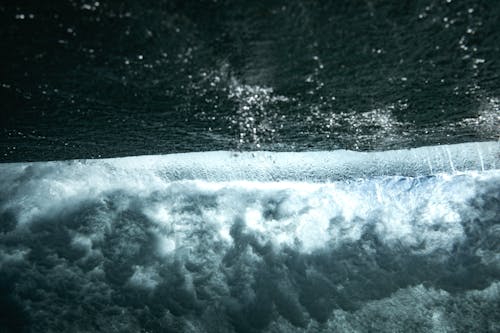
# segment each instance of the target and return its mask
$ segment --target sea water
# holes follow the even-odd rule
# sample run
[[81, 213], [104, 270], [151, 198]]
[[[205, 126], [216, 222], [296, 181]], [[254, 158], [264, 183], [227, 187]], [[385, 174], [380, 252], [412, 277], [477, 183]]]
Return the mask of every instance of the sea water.
[[500, 332], [500, 47], [500, 2], [487, 0], [346, 1], [280, 1], [203, 0], [113, 1], [77, 0], [44, 2], [29, 0], [0, 4], [0, 332]]

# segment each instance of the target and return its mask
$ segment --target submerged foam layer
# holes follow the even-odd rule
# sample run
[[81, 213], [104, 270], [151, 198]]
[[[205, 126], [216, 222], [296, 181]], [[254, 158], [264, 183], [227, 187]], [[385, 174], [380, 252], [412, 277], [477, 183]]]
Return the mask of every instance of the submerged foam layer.
[[[331, 152], [286, 154], [264, 153], [233, 155], [223, 152], [103, 160], [10, 164], [0, 166], [0, 305], [7, 310], [5, 324], [17, 317], [33, 331], [267, 332], [286, 331], [328, 332], [335, 330], [359, 332], [382, 331], [496, 331], [500, 324], [500, 261], [498, 250], [500, 211], [500, 171], [495, 169], [498, 161], [498, 146], [495, 142], [378, 153]], [[359, 170], [345, 177], [335, 176], [347, 165], [357, 166]], [[261, 158], [276, 166], [254, 170]], [[309, 181], [296, 181], [301, 171]], [[402, 168], [414, 162], [415, 169]], [[388, 168], [376, 171], [375, 165]]]

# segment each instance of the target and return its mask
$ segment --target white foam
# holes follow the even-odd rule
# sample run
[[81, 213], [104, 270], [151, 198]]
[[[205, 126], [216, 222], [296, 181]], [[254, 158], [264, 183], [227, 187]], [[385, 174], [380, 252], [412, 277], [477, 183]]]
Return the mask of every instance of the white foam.
[[[461, 222], [468, 217], [469, 202], [477, 193], [477, 181], [499, 181], [498, 172], [451, 176], [446, 175], [420, 179], [396, 177], [344, 182], [305, 184], [298, 182], [276, 183], [248, 182], [231, 182], [181, 181], [172, 183], [163, 189], [160, 197], [151, 202], [146, 197], [143, 212], [156, 225], [152, 230], [157, 237], [159, 255], [167, 257], [177, 256], [185, 249], [204, 252], [205, 246], [218, 245], [228, 249], [233, 243], [231, 229], [239, 220], [242, 224], [242, 233], [253, 237], [262, 245], [269, 243], [276, 247], [291, 247], [307, 254], [325, 248], [337, 247], [360, 240], [367, 228], [373, 227], [378, 238], [389, 246], [400, 246], [415, 247], [415, 253], [429, 253], [439, 249], [450, 251], [454, 244], [464, 239], [464, 226]], [[202, 200], [209, 200], [212, 204], [205, 204]]]
[[[244, 233], [252, 234], [262, 242], [270, 242], [276, 246], [300, 247], [302, 251], [308, 252], [359, 240], [366, 228], [373, 227], [379, 238], [388, 244], [398, 244], [402, 242], [408, 246], [418, 247], [425, 252], [440, 248], [449, 250], [453, 244], [463, 239], [463, 227], [460, 221], [467, 210], [468, 200], [476, 194], [475, 182], [482, 177], [498, 178], [498, 171], [480, 171], [484, 169], [494, 169], [499, 158], [500, 144], [488, 142], [373, 153], [358, 153], [346, 151], [295, 153], [245, 153], [213, 152], [81, 161], [4, 164], [0, 166], [2, 186], [1, 211], [15, 214], [20, 225], [59, 214], [88, 200], [103, 200], [111, 193], [124, 193], [123, 198], [112, 201], [118, 212], [129, 206], [131, 198], [144, 201], [143, 214], [156, 223], [154, 233], [158, 235], [158, 252], [165, 256], [191, 247], [197, 230], [209, 231], [213, 241], [230, 246], [232, 242], [231, 227], [238, 219], [244, 222]], [[89, 249], [93, 240], [75, 236], [73, 246]], [[197, 201], [200, 196], [211, 197], [216, 206], [205, 206]], [[430, 174], [429, 163], [433, 165], [432, 172], [450, 171], [430, 178], [416, 176]], [[193, 212], [181, 208], [195, 204], [199, 211]], [[101, 225], [113, 219], [109, 216], [101, 216]], [[354, 180], [353, 176], [371, 176], [369, 178]], [[150, 199], [156, 193], [162, 194], [156, 199]], [[480, 150], [482, 160], [476, 159]], [[400, 176], [409, 174], [412, 178]]]
[[[247, 153], [236, 156], [225, 152], [135, 157], [105, 160], [11, 164], [0, 165], [0, 217], [5, 218], [0, 230], [0, 269], [17, 275], [27, 295], [42, 290], [46, 296], [38, 303], [26, 300], [27, 304], [37, 311], [53, 306], [52, 314], [67, 306], [51, 288], [62, 281], [82, 295], [66, 299], [102, 300], [107, 307], [120, 292], [147, 312], [155, 306], [165, 314], [162, 320], [174, 318], [194, 329], [215, 323], [214, 331], [231, 331], [233, 321], [242, 320], [248, 325], [265, 310], [271, 316], [262, 331], [367, 331], [378, 328], [401, 329], [400, 318], [425, 325], [432, 331], [451, 331], [462, 312], [447, 305], [449, 300], [477, 308], [482, 320], [490, 318], [482, 309], [498, 300], [499, 285], [493, 275], [500, 262], [492, 244], [499, 230], [494, 224], [500, 171], [495, 169], [498, 159], [498, 143], [479, 143], [454, 146], [379, 153], [327, 152], [305, 153]], [[116, 307], [129, 317], [135, 318], [125, 303]], [[477, 262], [468, 267], [469, 255], [477, 255]], [[466, 279], [480, 269], [480, 279]], [[412, 270], [415, 259], [424, 272]], [[34, 284], [41, 276], [52, 283]], [[464, 292], [447, 292], [458, 285]], [[232, 318], [219, 324], [214, 318]]]
[[[82, 182], [91, 185], [90, 189], [107, 186], [109, 181], [113, 182], [120, 178], [136, 188], [137, 192], [147, 190], [155, 182], [161, 183], [167, 181], [194, 179], [213, 181], [257, 180], [262, 181], [327, 181], [390, 175], [417, 176], [447, 172], [496, 169], [500, 156], [500, 145], [497, 141], [424, 147], [407, 150], [398, 150], [379, 152], [356, 152], [344, 150], [313, 152], [247, 152], [241, 153], [224, 151], [129, 157], [108, 159], [53, 162], [9, 163], [0, 165], [2, 183], [8, 182], [27, 174], [32, 174], [32, 180], [36, 181], [36, 177], [41, 176], [51, 183], [50, 188], [58, 192], [70, 192], [82, 186]], [[65, 179], [58, 189], [54, 187], [58, 179]], [[144, 179], [150, 181], [145, 184]]]

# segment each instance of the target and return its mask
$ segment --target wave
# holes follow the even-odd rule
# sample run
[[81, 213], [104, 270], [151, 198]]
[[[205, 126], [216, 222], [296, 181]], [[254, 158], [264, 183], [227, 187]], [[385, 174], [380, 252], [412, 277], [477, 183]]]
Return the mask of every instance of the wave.
[[1, 179], [4, 183], [7, 176], [23, 173], [37, 172], [48, 173], [50, 168], [57, 169], [57, 173], [74, 171], [76, 177], [84, 170], [90, 173], [106, 174], [109, 179], [110, 174], [141, 172], [155, 173], [166, 181], [193, 179], [201, 179], [211, 181], [249, 180], [268, 181], [292, 180], [309, 181], [328, 181], [389, 175], [416, 176], [447, 172], [496, 169], [499, 161], [500, 147], [499, 142], [476, 142], [450, 145], [433, 146], [410, 149], [378, 152], [358, 152], [346, 150], [310, 152], [239, 152], [221, 151], [126, 157], [122, 158], [22, 163], [8, 163], [0, 164], [0, 169], [3, 175]]
[[498, 255], [500, 194], [499, 145], [495, 141], [394, 151], [367, 153], [343, 151], [295, 153], [249, 153], [213, 152], [109, 159], [0, 164], [0, 305], [8, 312], [3, 320], [12, 331], [22, 326], [33, 331], [173, 331], [198, 332], [355, 331], [396, 331], [413, 327], [415, 331], [495, 331], [498, 326], [500, 263]]

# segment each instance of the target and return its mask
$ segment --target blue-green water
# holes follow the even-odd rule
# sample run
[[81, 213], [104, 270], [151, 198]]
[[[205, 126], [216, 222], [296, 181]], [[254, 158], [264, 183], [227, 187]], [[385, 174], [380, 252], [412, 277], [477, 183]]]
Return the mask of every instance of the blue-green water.
[[0, 272], [0, 332], [500, 332], [500, 23], [500, 1], [377, 1], [87, 1], [77, 0], [45, 2], [25, 0], [0, 3]]

